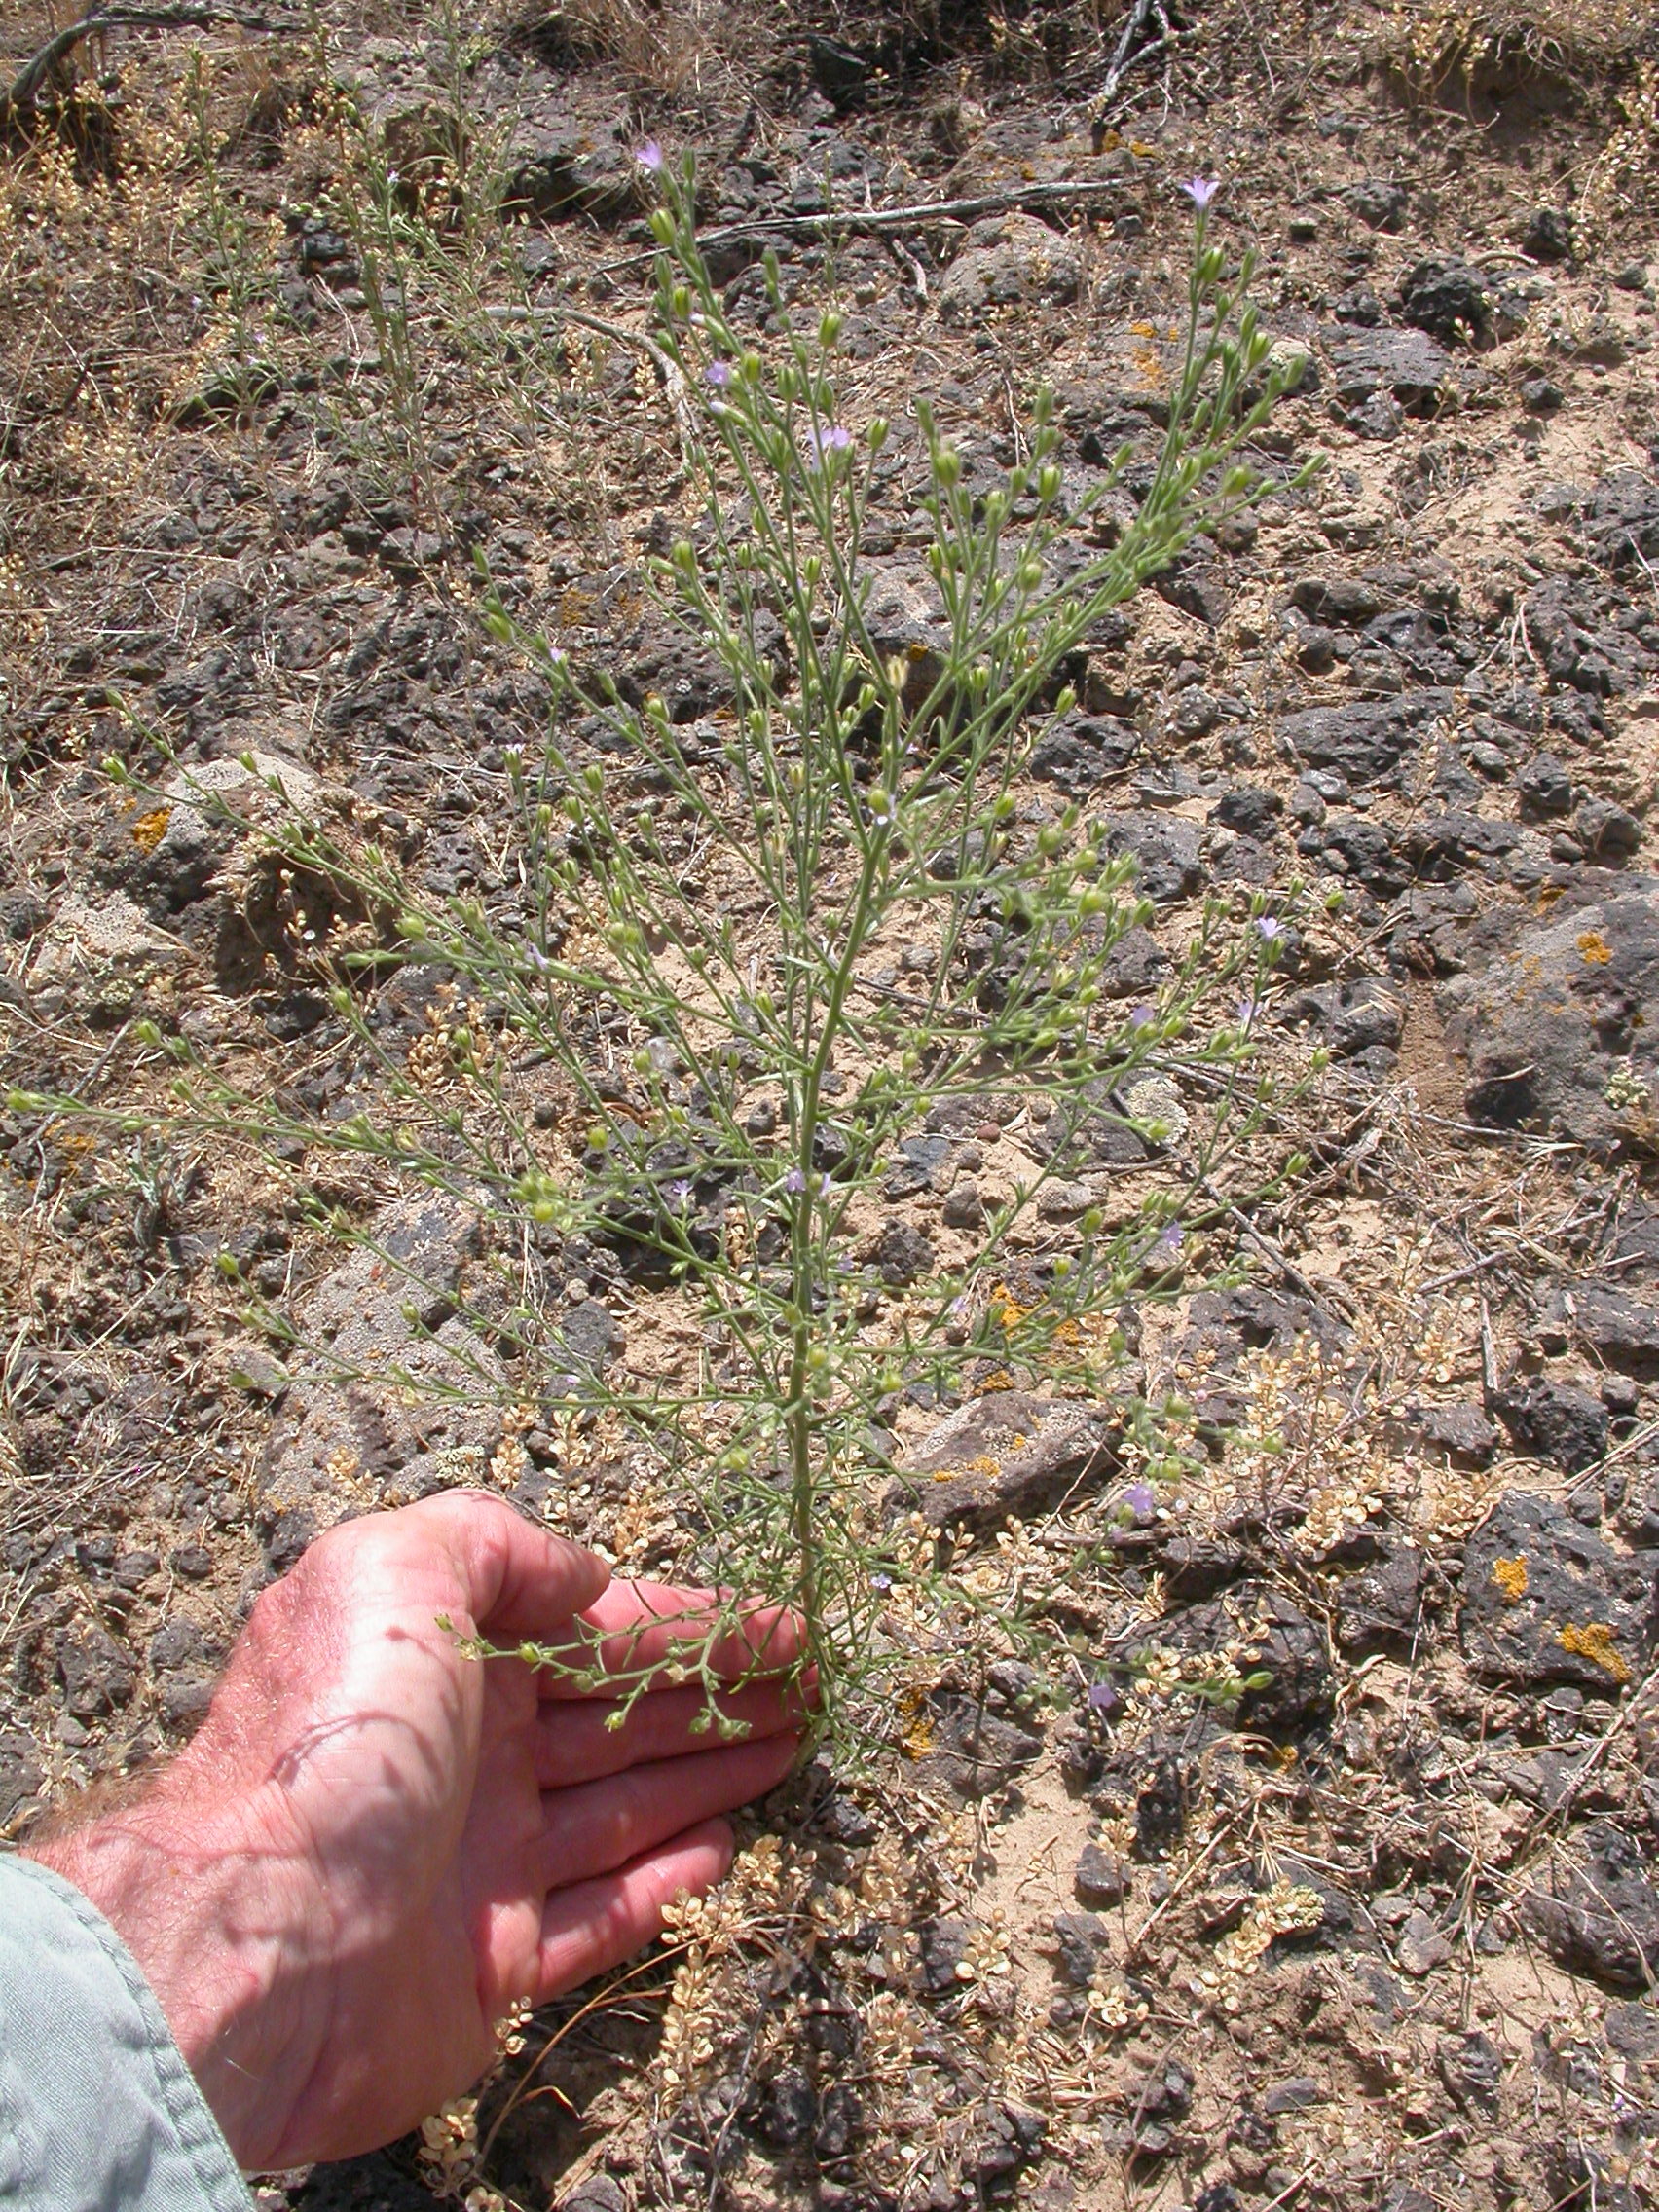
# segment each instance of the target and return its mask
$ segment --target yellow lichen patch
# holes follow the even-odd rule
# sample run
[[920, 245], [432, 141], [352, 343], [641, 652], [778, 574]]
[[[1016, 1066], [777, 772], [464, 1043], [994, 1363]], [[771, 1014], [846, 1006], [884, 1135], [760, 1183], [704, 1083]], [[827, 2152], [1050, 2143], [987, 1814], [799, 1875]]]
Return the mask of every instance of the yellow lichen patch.
[[1566, 1651], [1589, 1660], [1621, 1684], [1631, 1679], [1631, 1668], [1615, 1647], [1612, 1629], [1605, 1623], [1591, 1622], [1581, 1626], [1569, 1623], [1559, 1630], [1557, 1641]]
[[141, 852], [147, 856], [155, 851], [166, 832], [170, 819], [171, 808], [164, 806], [153, 809], [138, 817], [131, 825], [131, 836]]
[[1529, 1586], [1529, 1576], [1524, 1555], [1513, 1558], [1498, 1558], [1494, 1560], [1492, 1571], [1492, 1581], [1502, 1591], [1506, 1604], [1516, 1604], [1526, 1593]]
[[1576, 940], [1576, 946], [1581, 958], [1589, 965], [1604, 965], [1610, 963], [1612, 956], [1611, 949], [1599, 932], [1588, 930], [1580, 934]]

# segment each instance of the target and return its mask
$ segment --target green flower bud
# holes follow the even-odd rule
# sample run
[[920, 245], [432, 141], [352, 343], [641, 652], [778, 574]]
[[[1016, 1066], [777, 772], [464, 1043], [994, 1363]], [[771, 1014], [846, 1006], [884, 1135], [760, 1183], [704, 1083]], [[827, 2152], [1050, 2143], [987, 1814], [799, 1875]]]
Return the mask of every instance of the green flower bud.
[[869, 448], [872, 454], [880, 451], [889, 436], [889, 424], [887, 419], [877, 416], [871, 419], [866, 432]]
[[1037, 480], [1038, 497], [1046, 503], [1050, 503], [1057, 497], [1061, 487], [1062, 476], [1059, 466], [1051, 462], [1039, 469]]
[[660, 206], [650, 210], [649, 225], [653, 238], [659, 245], [666, 247], [672, 243], [674, 236], [674, 226], [672, 216], [668, 209]]
[[830, 310], [821, 318], [819, 329], [819, 343], [826, 349], [831, 349], [836, 345], [842, 326], [842, 316], [837, 313]]
[[935, 482], [940, 488], [947, 490], [952, 488], [960, 481], [962, 466], [960, 454], [953, 447], [941, 447], [934, 458], [933, 474]]
[[1077, 693], [1073, 686], [1065, 685], [1055, 699], [1054, 708], [1056, 715], [1063, 716], [1069, 714], [1077, 705]]

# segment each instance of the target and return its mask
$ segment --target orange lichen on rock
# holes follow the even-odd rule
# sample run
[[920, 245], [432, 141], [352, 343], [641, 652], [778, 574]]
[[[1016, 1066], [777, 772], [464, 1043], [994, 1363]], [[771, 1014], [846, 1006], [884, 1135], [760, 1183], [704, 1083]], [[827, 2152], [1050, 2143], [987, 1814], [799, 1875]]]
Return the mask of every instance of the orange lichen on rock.
[[146, 857], [154, 852], [166, 833], [170, 820], [171, 808], [163, 805], [142, 815], [131, 823], [131, 834], [134, 842]]
[[1557, 1640], [1565, 1651], [1587, 1659], [1622, 1684], [1631, 1680], [1631, 1668], [1615, 1647], [1612, 1629], [1605, 1623], [1592, 1622], [1581, 1626], [1569, 1623], [1559, 1631]]
[[1576, 947], [1581, 957], [1588, 965], [1607, 965], [1612, 959], [1611, 949], [1599, 932], [1590, 929], [1579, 935], [1576, 940]]
[[1494, 1560], [1492, 1570], [1492, 1579], [1501, 1591], [1507, 1604], [1515, 1604], [1525, 1595], [1529, 1587], [1529, 1575], [1524, 1555], [1511, 1558], [1500, 1557]]

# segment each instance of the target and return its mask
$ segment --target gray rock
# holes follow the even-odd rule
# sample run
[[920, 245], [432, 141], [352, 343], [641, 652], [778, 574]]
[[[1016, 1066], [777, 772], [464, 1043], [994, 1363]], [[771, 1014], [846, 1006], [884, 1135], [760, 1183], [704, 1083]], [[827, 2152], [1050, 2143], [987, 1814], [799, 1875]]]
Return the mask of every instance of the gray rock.
[[1408, 272], [1401, 284], [1401, 310], [1405, 322], [1448, 343], [1462, 339], [1483, 340], [1491, 334], [1495, 304], [1493, 292], [1481, 271], [1459, 262], [1425, 257]]
[[9, 1824], [39, 1788], [43, 1778], [43, 1768], [38, 1750], [31, 1736], [19, 1729], [9, 1729], [0, 1733], [0, 1823]]
[[502, 1432], [499, 1413], [475, 1401], [493, 1376], [506, 1395], [504, 1374], [481, 1338], [455, 1314], [462, 1273], [481, 1246], [477, 1220], [459, 1203], [428, 1200], [395, 1204], [373, 1225], [373, 1243], [358, 1248], [312, 1293], [304, 1328], [328, 1355], [313, 1370], [301, 1369], [286, 1395], [259, 1463], [264, 1510], [274, 1526], [283, 1512], [300, 1509], [324, 1522], [367, 1493], [387, 1501], [412, 1498], [457, 1484], [482, 1482]]
[[1579, 1282], [1555, 1293], [1544, 1309], [1544, 1326], [1559, 1328], [1563, 1344], [1578, 1343], [1592, 1351], [1600, 1362], [1631, 1376], [1649, 1378], [1659, 1375], [1659, 1309], [1610, 1282]]
[[1052, 1921], [1057, 1970], [1062, 1979], [1074, 1988], [1087, 1988], [1092, 1985], [1099, 1964], [1110, 1952], [1111, 1933], [1108, 1924], [1090, 1912], [1060, 1911], [1055, 1914]]
[[1642, 825], [1627, 810], [1609, 799], [1593, 797], [1580, 804], [1573, 820], [1573, 829], [1587, 856], [1604, 861], [1622, 860], [1635, 853], [1642, 841]]
[[1445, 1453], [1455, 1463], [1481, 1468], [1490, 1463], [1498, 1443], [1498, 1431], [1481, 1407], [1469, 1401], [1456, 1404], [1415, 1408], [1408, 1418], [1412, 1426], [1427, 1447]]
[[1541, 820], [1567, 815], [1571, 812], [1574, 800], [1573, 785], [1568, 771], [1555, 756], [1546, 752], [1536, 755], [1525, 764], [1515, 781], [1523, 818]]
[[873, 645], [883, 660], [901, 659], [907, 668], [903, 697], [907, 710], [913, 713], [921, 707], [942, 675], [950, 648], [950, 628], [941, 594], [928, 574], [885, 563], [871, 568], [864, 601], [864, 619]]
[[1403, 1924], [1395, 1944], [1395, 1960], [1401, 1971], [1415, 1978], [1423, 1978], [1451, 1957], [1451, 1943], [1428, 1915], [1420, 1910], [1414, 1910]]
[[1231, 1648], [1241, 1676], [1264, 1673], [1270, 1677], [1265, 1687], [1247, 1692], [1236, 1707], [1236, 1723], [1246, 1729], [1285, 1737], [1325, 1716], [1332, 1707], [1333, 1679], [1325, 1637], [1305, 1612], [1283, 1594], [1262, 1582], [1244, 1582], [1227, 1596], [1190, 1606], [1153, 1624], [1149, 1643], [1196, 1657]]
[[886, 1224], [874, 1250], [874, 1257], [884, 1282], [891, 1288], [906, 1287], [931, 1271], [936, 1261], [935, 1247], [922, 1232], [902, 1221], [893, 1220]]
[[99, 1623], [92, 1622], [59, 1633], [55, 1644], [55, 1669], [62, 1687], [64, 1709], [79, 1721], [105, 1717], [127, 1704], [132, 1695], [136, 1677], [131, 1657]]
[[1509, 1386], [1495, 1408], [1517, 1448], [1569, 1473], [1583, 1472], [1604, 1456], [1608, 1436], [1608, 1416], [1602, 1401], [1570, 1385], [1541, 1377]]
[[1623, 1141], [1631, 1125], [1626, 1108], [1606, 1095], [1615, 1068], [1647, 1085], [1659, 1074], [1659, 876], [1632, 874], [1617, 878], [1593, 878], [1559, 902], [1544, 918], [1519, 926], [1508, 945], [1479, 969], [1446, 982], [1439, 997], [1450, 1045], [1468, 1063], [1467, 1111], [1475, 1120], [1513, 1127], [1534, 1124], [1558, 1130], [1604, 1155]]
[[1617, 573], [1659, 559], [1659, 482], [1635, 468], [1620, 468], [1598, 481], [1592, 493], [1585, 534], [1597, 558]]
[[1028, 765], [1030, 774], [1041, 781], [1051, 782], [1068, 797], [1083, 797], [1102, 783], [1126, 771], [1141, 749], [1139, 735], [1130, 724], [1108, 717], [1093, 717], [1075, 711], [1057, 719], [1033, 747]]
[[1431, 414], [1456, 376], [1452, 357], [1430, 337], [1419, 330], [1383, 327], [1361, 333], [1348, 330], [1329, 345], [1333, 391], [1343, 404], [1356, 408], [1381, 393], [1390, 396], [1409, 413]]
[[1611, 2004], [1607, 2009], [1604, 2024], [1606, 2040], [1610, 2048], [1622, 2055], [1641, 2060], [1659, 2057], [1659, 2013], [1650, 2003], [1632, 2003]]
[[1371, 229], [1395, 232], [1400, 229], [1407, 205], [1406, 187], [1394, 180], [1368, 179], [1345, 189], [1341, 195], [1342, 203]]
[[944, 321], [970, 325], [985, 321], [999, 311], [1041, 304], [1063, 304], [1076, 298], [1081, 277], [1081, 254], [1076, 241], [1033, 217], [1016, 214], [1005, 218], [998, 227], [1001, 235], [986, 242], [971, 245], [957, 256], [939, 288], [939, 312]]
[[1295, 2077], [1270, 2084], [1263, 2093], [1261, 2107], [1264, 2114], [1273, 2118], [1308, 2109], [1325, 2100], [1325, 2093], [1316, 2080], [1309, 2077]]
[[927, 1724], [932, 1740], [916, 1760], [914, 1771], [921, 1786], [948, 1790], [964, 1802], [973, 1802], [1009, 1787], [1042, 1751], [1041, 1739], [1033, 1733], [985, 1710], [978, 1701], [955, 1692], [938, 1691], [928, 1700]]
[[1605, 1695], [1638, 1677], [1650, 1663], [1659, 1633], [1659, 1559], [1622, 1557], [1552, 1501], [1527, 1493], [1507, 1492], [1468, 1540], [1464, 1550], [1460, 1632], [1465, 1655], [1482, 1676], [1534, 1689], [1565, 1681]]
[[941, 1134], [925, 1134], [902, 1139], [898, 1144], [894, 1161], [883, 1183], [883, 1195], [891, 1201], [903, 1200], [937, 1187], [947, 1166], [951, 1151], [950, 1138]]
[[1074, 1890], [1080, 1901], [1089, 1907], [1109, 1906], [1120, 1902], [1128, 1894], [1131, 1882], [1130, 1870], [1122, 1861], [1096, 1844], [1087, 1844], [1081, 1852], [1074, 1874]]
[[1409, 1544], [1385, 1544], [1382, 1557], [1343, 1580], [1338, 1588], [1335, 1611], [1335, 1639], [1349, 1659], [1381, 1651], [1409, 1655], [1419, 1633], [1422, 1563], [1420, 1554]]
[[1315, 1023], [1336, 1057], [1346, 1057], [1376, 1046], [1398, 1047], [1403, 1030], [1406, 1007], [1403, 995], [1394, 985], [1372, 977], [1336, 984], [1320, 985], [1295, 995], [1285, 1006], [1290, 1018]]
[[972, 1230], [981, 1225], [985, 1217], [984, 1204], [977, 1183], [968, 1180], [956, 1183], [945, 1197], [941, 1209], [941, 1219], [945, 1227], [960, 1230]]
[[1428, 723], [1453, 712], [1453, 693], [1432, 686], [1388, 699], [1361, 701], [1346, 706], [1307, 709], [1282, 718], [1279, 734], [1303, 766], [1338, 770], [1354, 788], [1369, 788], [1392, 776]]
[[919, 1510], [930, 1527], [988, 1529], [1051, 1509], [1070, 1493], [1091, 1489], [1117, 1468], [1117, 1446], [1124, 1425], [1122, 1410], [1108, 1403], [1044, 1399], [1019, 1391], [998, 1391], [969, 1402], [942, 1421], [906, 1456], [902, 1480], [888, 1494], [889, 1511]]
[[1498, 2116], [1502, 2062], [1500, 2051], [1483, 2032], [1474, 2030], [1456, 2036], [1441, 2036], [1436, 2049], [1437, 2070], [1450, 2095], [1461, 2109], [1475, 2109], [1491, 2120]]
[[1588, 1974], [1609, 1989], [1650, 1991], [1659, 1975], [1659, 1899], [1647, 1864], [1631, 1840], [1607, 1825], [1598, 1824], [1584, 1832], [1588, 1855], [1581, 1866], [1560, 1856], [1552, 1860], [1545, 1886], [1533, 1885], [1521, 1893], [1520, 1908], [1523, 1919], [1540, 1937], [1553, 1959], [1571, 1972]]
[[1204, 883], [1201, 826], [1177, 816], [1150, 811], [1127, 816], [1108, 816], [1103, 825], [1107, 849], [1114, 855], [1132, 854], [1137, 864], [1138, 886], [1146, 897], [1161, 904], [1193, 896]]

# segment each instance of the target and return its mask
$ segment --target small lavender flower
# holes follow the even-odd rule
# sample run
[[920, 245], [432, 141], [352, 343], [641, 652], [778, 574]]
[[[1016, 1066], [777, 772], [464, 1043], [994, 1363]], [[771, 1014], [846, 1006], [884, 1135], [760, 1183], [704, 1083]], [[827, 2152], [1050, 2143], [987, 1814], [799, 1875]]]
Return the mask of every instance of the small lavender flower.
[[1144, 1029], [1152, 1024], [1156, 1018], [1155, 1009], [1147, 1004], [1141, 1003], [1134, 1006], [1130, 1011], [1127, 1018], [1130, 1029], [1136, 1031]]
[[814, 427], [808, 434], [807, 442], [811, 450], [809, 460], [815, 466], [828, 456], [847, 450], [852, 445], [852, 433], [843, 425], [831, 424], [821, 427]]
[[1190, 179], [1181, 181], [1179, 189], [1190, 198], [1200, 214], [1206, 211], [1220, 189], [1220, 178], [1206, 178], [1197, 175]]
[[709, 362], [703, 372], [704, 381], [712, 387], [720, 389], [728, 387], [732, 380], [732, 371], [729, 362], [717, 359]]
[[1283, 943], [1288, 934], [1285, 923], [1276, 916], [1269, 915], [1258, 918], [1255, 927], [1264, 944], [1272, 945]]
[[1109, 1680], [1101, 1678], [1090, 1683], [1087, 1693], [1088, 1703], [1094, 1712], [1104, 1714], [1114, 1712], [1120, 1703], [1118, 1692]]
[[640, 167], [653, 175], [660, 172], [664, 165], [664, 155], [660, 144], [653, 139], [647, 139], [634, 150], [634, 160]]
[[1153, 1245], [1153, 1255], [1161, 1263], [1168, 1264], [1179, 1258], [1184, 1242], [1184, 1235], [1179, 1225], [1172, 1223], [1162, 1229]]
[[892, 1589], [892, 1577], [884, 1573], [877, 1572], [871, 1575], [870, 1579], [871, 1587], [878, 1591], [885, 1592]]
[[798, 1167], [791, 1167], [783, 1178], [782, 1189], [791, 1196], [802, 1195], [806, 1189], [806, 1178], [803, 1170]]
[[1238, 1025], [1242, 1028], [1248, 1029], [1261, 1012], [1261, 1003], [1255, 996], [1246, 994], [1235, 1001], [1235, 1013]]
[[673, 1208], [678, 1211], [687, 1210], [691, 1196], [691, 1183], [685, 1179], [676, 1179], [667, 1186], [666, 1195]]
[[1123, 1504], [1138, 1518], [1150, 1517], [1156, 1509], [1156, 1496], [1151, 1485], [1145, 1482], [1136, 1482], [1126, 1487], [1123, 1494]]

